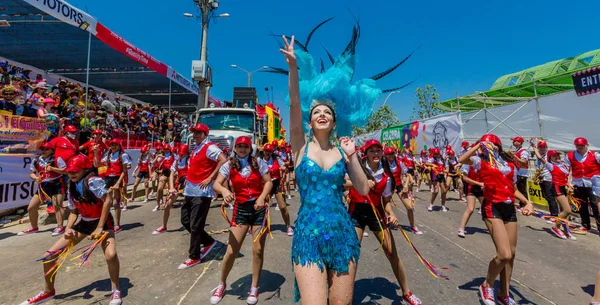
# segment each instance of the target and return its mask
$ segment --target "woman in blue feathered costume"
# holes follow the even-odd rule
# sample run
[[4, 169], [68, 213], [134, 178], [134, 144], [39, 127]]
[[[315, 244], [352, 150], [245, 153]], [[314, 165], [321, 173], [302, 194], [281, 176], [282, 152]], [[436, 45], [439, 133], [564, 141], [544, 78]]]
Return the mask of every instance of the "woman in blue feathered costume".
[[[367, 180], [356, 154], [354, 141], [348, 138], [352, 125], [365, 125], [373, 105], [382, 91], [374, 87], [374, 80], [365, 80], [351, 83], [355, 59], [353, 54], [339, 57], [332, 67], [321, 73], [316, 73], [312, 58], [308, 53], [294, 50], [294, 37], [288, 42], [284, 35], [285, 49], [279, 50], [284, 54], [289, 67], [290, 131], [291, 143], [296, 162], [296, 176], [301, 198], [301, 204], [296, 222], [291, 254], [296, 279], [295, 302], [302, 298], [302, 304], [320, 305], [333, 304], [351, 304], [357, 264], [360, 252], [359, 242], [343, 202], [344, 176], [348, 174], [359, 193], [366, 195], [369, 191]], [[336, 133], [341, 136], [340, 147], [336, 147], [332, 142]]]

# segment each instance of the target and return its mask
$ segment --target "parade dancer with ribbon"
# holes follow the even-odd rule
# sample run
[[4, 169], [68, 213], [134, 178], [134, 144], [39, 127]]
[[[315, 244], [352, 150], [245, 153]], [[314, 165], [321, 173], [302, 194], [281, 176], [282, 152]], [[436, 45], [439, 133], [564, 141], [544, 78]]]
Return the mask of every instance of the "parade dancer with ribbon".
[[154, 212], [159, 210], [163, 205], [166, 206], [164, 191], [165, 187], [169, 180], [171, 173], [171, 166], [176, 162], [175, 157], [169, 144], [162, 145], [163, 156], [159, 162], [160, 172], [156, 199], [157, 203], [155, 208], [153, 210]]
[[448, 174], [446, 180], [446, 189], [449, 190], [452, 185], [456, 185], [458, 189], [459, 197], [459, 201], [466, 202], [463, 191], [464, 189], [462, 178], [462, 172], [460, 169], [461, 165], [458, 161], [458, 159], [455, 154], [454, 150], [450, 149], [447, 151], [446, 166], [448, 170]]
[[61, 174], [66, 166], [65, 162], [61, 159], [57, 159], [54, 154], [53, 147], [49, 142], [45, 142], [40, 147], [41, 155], [34, 159], [30, 166], [30, 178], [37, 183], [37, 191], [31, 199], [28, 207], [29, 219], [32, 226], [16, 235], [21, 236], [38, 232], [38, 211], [41, 203], [50, 203], [54, 208], [58, 226], [54, 230], [51, 235], [56, 236], [63, 234], [65, 230], [63, 226], [64, 222], [63, 215], [62, 202], [58, 201], [59, 197], [58, 194], [64, 194], [66, 189]]
[[[554, 190], [552, 177], [553, 177], [551, 173], [546, 166], [547, 162], [543, 162], [542, 159], [549, 161], [547, 154], [548, 148], [546, 141], [540, 139], [537, 143], [537, 150], [541, 158], [537, 157], [536, 164], [537, 169], [533, 179], [535, 183], [539, 183], [542, 195], [542, 196], [548, 203], [550, 215], [554, 218], [559, 215], [559, 209], [556, 200], [555, 190]], [[551, 224], [553, 219], [548, 220]], [[534, 143], [531, 143], [535, 150]]]
[[446, 168], [444, 159], [441, 154], [439, 148], [433, 148], [432, 153], [432, 157], [429, 158], [426, 165], [432, 173], [432, 191], [430, 203], [427, 209], [431, 212], [433, 208], [435, 200], [439, 192], [441, 191], [441, 203], [443, 212], [447, 212], [449, 210], [446, 206], [446, 198], [448, 190], [446, 183]]
[[178, 269], [187, 269], [200, 263], [203, 258], [207, 256], [217, 243], [204, 229], [212, 198], [216, 196], [213, 188], [213, 184], [218, 174], [218, 170], [227, 160], [221, 150], [209, 140], [209, 127], [203, 124], [197, 124], [189, 129], [193, 134], [193, 139], [196, 144], [195, 150], [191, 153], [184, 191], [185, 201], [181, 209], [181, 221], [186, 230], [190, 233], [190, 244], [188, 257], [183, 263], [179, 265]]
[[[495, 134], [487, 134], [481, 137], [480, 142], [459, 158], [459, 162], [474, 167], [479, 173], [480, 179], [483, 184], [483, 195], [485, 200], [482, 207], [482, 216], [487, 228], [496, 248], [496, 256], [490, 261], [485, 281], [479, 288], [481, 300], [485, 305], [497, 305], [493, 286], [496, 279], [500, 275], [500, 287], [497, 299], [501, 305], [512, 305], [516, 304], [509, 294], [510, 282], [512, 277], [517, 241], [517, 217], [514, 202], [516, 198], [525, 203], [521, 213], [528, 216], [534, 213], [533, 206], [516, 187], [517, 180], [513, 156], [503, 151], [500, 139]], [[477, 156], [480, 147], [483, 151], [483, 155]]]
[[[155, 146], [155, 151], [151, 162], [152, 166], [152, 171], [150, 176], [151, 190], [150, 197], [155, 197], [158, 202], [158, 197], [156, 196], [157, 190], [157, 183], [162, 175], [162, 168], [161, 166], [164, 155], [163, 154], [163, 148], [160, 143]], [[156, 207], [153, 212], [159, 211]]]
[[[131, 160], [128, 154], [123, 150], [119, 141], [114, 139], [108, 142], [109, 150], [99, 162], [97, 158], [94, 159], [94, 166], [99, 167], [103, 165], [107, 167], [105, 181], [111, 198], [113, 202], [115, 214], [115, 223], [114, 232], [118, 234], [121, 230], [120, 222], [121, 218], [121, 209], [120, 204], [122, 195], [121, 190], [121, 185], [125, 180], [125, 176], [128, 175], [128, 171], [131, 166]], [[93, 147], [97, 155], [99, 152], [99, 145]]]
[[286, 201], [283, 195], [282, 188], [282, 176], [285, 171], [285, 162], [274, 153], [274, 147], [270, 144], [266, 144], [263, 149], [264, 156], [263, 157], [263, 161], [268, 164], [270, 176], [271, 176], [273, 184], [271, 191], [271, 196], [274, 195], [277, 202], [277, 206], [280, 211], [286, 227], [288, 236], [294, 236], [294, 231], [292, 227]]
[[[522, 146], [524, 142], [523, 138], [519, 136], [511, 139], [516, 150], [514, 154], [515, 157], [513, 162], [516, 168], [517, 182], [517, 188], [521, 194], [527, 194], [527, 182], [529, 175], [529, 161], [530, 155], [528, 151]], [[518, 210], [522, 209], [525, 204], [519, 200], [519, 205]]]
[[138, 160], [137, 167], [132, 171], [132, 176], [136, 178], [135, 182], [133, 186], [131, 197], [129, 198], [128, 202], [133, 202], [135, 198], [139, 184], [143, 181], [145, 190], [145, 198], [143, 203], [147, 203], [149, 199], [149, 190], [150, 192], [149, 184], [151, 163], [152, 159], [150, 155], [148, 146], [145, 146], [140, 149], [141, 154]]
[[[43, 290], [35, 296], [25, 301], [20, 305], [29, 305], [40, 304], [55, 298], [55, 276], [61, 265], [66, 259], [74, 246], [85, 239], [96, 240], [94, 244], [85, 251], [86, 259], [94, 248], [101, 243], [108, 269], [112, 291], [109, 305], [119, 305], [123, 303], [119, 289], [119, 272], [120, 266], [117, 254], [113, 226], [113, 219], [110, 213], [111, 199], [104, 180], [98, 177], [91, 171], [92, 165], [89, 159], [84, 155], [80, 154], [71, 158], [67, 164], [66, 171], [70, 179], [67, 196], [70, 211], [64, 236], [59, 239], [45, 254], [42, 259], [45, 283]], [[81, 219], [77, 222], [80, 215]]]
[[[402, 173], [406, 173], [407, 169], [404, 162], [403, 162], [398, 158], [396, 156], [395, 150], [391, 147], [387, 147], [384, 149], [385, 159], [385, 163], [390, 169], [393, 175], [395, 184], [394, 187], [394, 191], [400, 199], [400, 200], [406, 209], [409, 222], [411, 230], [414, 234], [420, 235], [424, 234], [417, 227], [415, 223], [414, 210], [414, 202], [412, 202], [412, 198], [409, 198], [409, 195], [412, 196], [407, 188], [403, 186], [402, 179]], [[390, 199], [393, 201], [393, 197]]]
[[[457, 232], [457, 236], [464, 238], [466, 233], [465, 229], [468, 222], [475, 209], [475, 204], [477, 200], [480, 202], [480, 208], [483, 203], [483, 188], [484, 184], [480, 180], [479, 173], [480, 172], [470, 165], [464, 164], [461, 167], [462, 174], [463, 192], [466, 197], [466, 201], [467, 205], [462, 217], [460, 226]], [[479, 214], [481, 214], [481, 207], [479, 210]], [[467, 152], [463, 152], [461, 156], [465, 154]], [[480, 154], [478, 150], [477, 155]]]
[[[258, 289], [263, 263], [266, 236], [269, 232], [269, 211], [266, 202], [273, 184], [269, 172], [269, 167], [262, 159], [251, 156], [252, 148], [252, 140], [246, 136], [241, 136], [236, 139], [234, 147], [234, 156], [221, 167], [217, 178], [213, 186], [214, 190], [223, 195], [222, 211], [225, 212], [225, 202], [234, 202], [233, 216], [230, 221], [229, 241], [226, 253], [222, 261], [219, 285], [214, 289], [210, 300], [212, 304], [217, 304], [222, 300], [225, 293], [227, 278], [231, 270], [249, 229], [252, 231], [252, 281], [247, 299], [247, 304], [253, 305], [257, 303], [259, 294]], [[232, 192], [222, 185], [228, 180], [231, 182]]]
[[422, 182], [423, 182], [424, 179], [426, 183], [429, 187], [430, 183], [429, 176], [429, 171], [426, 166], [427, 160], [427, 153], [425, 150], [421, 150], [419, 158], [419, 161], [417, 165], [418, 174], [417, 181], [417, 185], [416, 192], [420, 192]]
[[[569, 191], [573, 192], [573, 187], [568, 184], [568, 181], [570, 170], [569, 166], [561, 160], [561, 153], [555, 150], [551, 150], [547, 152], [547, 161], [541, 154], [538, 148], [534, 147], [535, 154], [539, 161], [544, 164], [546, 170], [548, 170], [551, 174], [553, 198], [554, 196], [560, 205], [561, 211], [557, 218], [554, 219], [555, 223], [551, 230], [558, 237], [562, 239], [567, 239], [576, 240], [576, 237], [572, 235], [569, 227], [568, 218], [571, 212], [571, 208], [567, 197]], [[564, 228], [564, 233], [560, 230]]]
[[[383, 147], [378, 140], [368, 140], [364, 146], [367, 157], [362, 165], [368, 180], [370, 191], [367, 196], [363, 196], [355, 189], [351, 187], [349, 190], [350, 201], [349, 206], [349, 213], [360, 243], [365, 229], [368, 225], [369, 230], [374, 233], [390, 263], [395, 276], [403, 292], [403, 298], [409, 305], [419, 305], [422, 303], [417, 296], [413, 295], [408, 286], [405, 269], [402, 261], [398, 254], [394, 238], [388, 227], [388, 223], [394, 226], [398, 226], [398, 220], [390, 203], [396, 183], [395, 181], [396, 177], [390, 168], [389, 163], [382, 160]], [[352, 181], [346, 181], [346, 186], [352, 186]]]
[[580, 202], [580, 214], [583, 228], [580, 229], [584, 233], [591, 229], [589, 209], [591, 208], [593, 216], [596, 222], [597, 227], [600, 228], [600, 218], [598, 210], [598, 204], [600, 201], [600, 153], [589, 150], [589, 144], [586, 138], [579, 137], [574, 140], [575, 151], [568, 152], [564, 162], [571, 168], [572, 180], [574, 187], [574, 197]]
[[[79, 151], [86, 151], [88, 157], [91, 163], [94, 164], [94, 158], [99, 158], [98, 161], [102, 161], [100, 160], [108, 148], [103, 141], [103, 134], [101, 129], [97, 129], [92, 132], [92, 139], [79, 147]], [[99, 153], [97, 157], [94, 151], [94, 146], [96, 145], [100, 146], [98, 147]], [[98, 168], [93, 167], [93, 171], [98, 175]]]
[[404, 154], [401, 158], [402, 162], [406, 168], [406, 172], [404, 172], [406, 179], [405, 184], [406, 182], [406, 187], [409, 193], [412, 197], [412, 193], [415, 182], [415, 170], [417, 163], [411, 148], [406, 148]]
[[167, 225], [169, 218], [171, 209], [176, 202], [178, 197], [183, 191], [189, 167], [189, 147], [185, 143], [179, 146], [177, 159], [172, 165], [170, 169], [169, 184], [170, 187], [169, 192], [169, 196], [164, 208], [162, 222], [162, 226], [153, 231], [152, 235], [157, 235], [167, 230]]

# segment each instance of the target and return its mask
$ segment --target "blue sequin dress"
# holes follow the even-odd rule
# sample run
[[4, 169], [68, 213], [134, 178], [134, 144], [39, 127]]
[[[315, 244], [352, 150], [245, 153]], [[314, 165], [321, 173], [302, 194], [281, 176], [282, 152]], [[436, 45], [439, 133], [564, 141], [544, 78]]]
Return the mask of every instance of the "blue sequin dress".
[[[307, 143], [302, 160], [296, 169], [296, 177], [301, 199], [301, 204], [295, 224], [295, 231], [292, 244], [291, 257], [293, 264], [305, 266], [315, 263], [321, 271], [328, 270], [343, 273], [348, 272], [348, 266], [350, 262], [358, 263], [360, 252], [360, 245], [354, 228], [343, 202], [343, 197], [346, 169], [344, 159], [340, 160], [328, 170], [324, 170], [312, 160], [307, 157], [308, 147]], [[295, 282], [295, 303], [301, 298]]]

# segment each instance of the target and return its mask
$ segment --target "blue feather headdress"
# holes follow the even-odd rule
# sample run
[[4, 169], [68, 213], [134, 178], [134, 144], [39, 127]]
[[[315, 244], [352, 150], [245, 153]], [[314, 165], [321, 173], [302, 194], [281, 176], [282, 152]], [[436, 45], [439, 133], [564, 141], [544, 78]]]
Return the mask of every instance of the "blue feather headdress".
[[[411, 84], [414, 80], [400, 87], [383, 90], [376, 87], [376, 80], [380, 79], [389, 74], [411, 57], [414, 51], [394, 66], [381, 73], [357, 81], [353, 81], [354, 72], [357, 61], [355, 52], [360, 34], [360, 24], [357, 22], [353, 29], [352, 38], [341, 55], [335, 58], [325, 49], [332, 66], [326, 69], [321, 58], [320, 63], [320, 73], [316, 69], [313, 57], [308, 51], [308, 45], [312, 36], [317, 29], [333, 18], [329, 18], [316, 26], [310, 33], [305, 43], [295, 40], [295, 46], [299, 48], [295, 51], [299, 73], [300, 100], [303, 116], [303, 125], [305, 133], [309, 132], [310, 112], [315, 106], [322, 104], [327, 105], [335, 112], [336, 126], [336, 132], [338, 136], [350, 136], [354, 126], [365, 126], [370, 116], [374, 105], [381, 94], [401, 89]], [[288, 71], [281, 68], [269, 67], [268, 72], [287, 75]], [[289, 95], [286, 100], [289, 102]], [[271, 34], [273, 36], [283, 36]]]

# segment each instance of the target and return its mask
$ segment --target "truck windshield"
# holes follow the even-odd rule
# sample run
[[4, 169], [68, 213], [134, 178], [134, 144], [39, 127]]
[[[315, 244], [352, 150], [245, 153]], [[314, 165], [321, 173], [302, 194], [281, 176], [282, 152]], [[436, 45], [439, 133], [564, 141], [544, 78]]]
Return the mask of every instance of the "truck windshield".
[[246, 113], [224, 112], [202, 112], [200, 115], [200, 122], [207, 125], [211, 130], [233, 130], [247, 132], [252, 133], [254, 129], [254, 117], [253, 113]]

